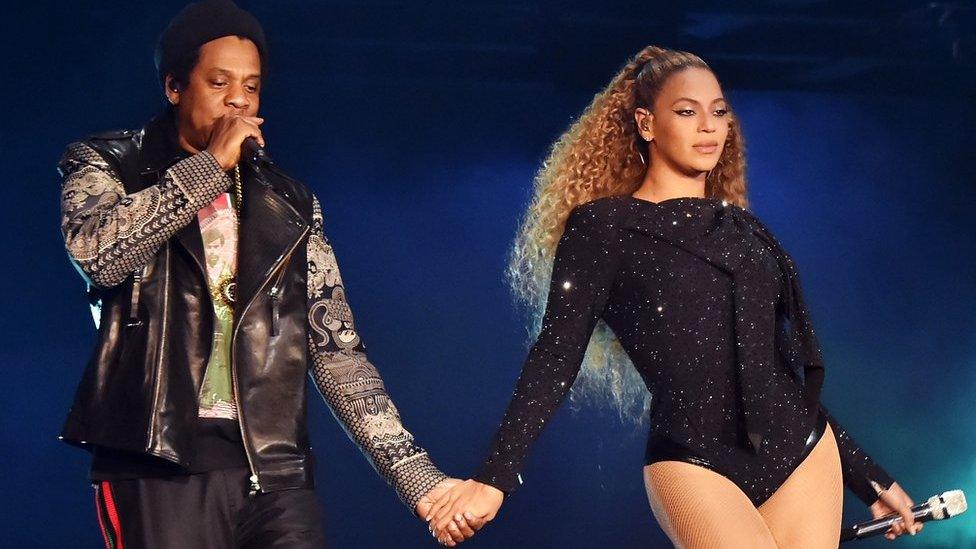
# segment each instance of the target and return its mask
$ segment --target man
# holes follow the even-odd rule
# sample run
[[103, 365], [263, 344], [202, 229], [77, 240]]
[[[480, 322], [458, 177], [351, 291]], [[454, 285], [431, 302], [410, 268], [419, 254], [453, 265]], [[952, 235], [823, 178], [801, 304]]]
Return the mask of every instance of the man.
[[[97, 342], [63, 429], [62, 439], [93, 451], [92, 477], [102, 531], [108, 547], [322, 547], [320, 508], [312, 489], [312, 456], [306, 429], [306, 371], [347, 432], [404, 502], [422, 518], [438, 495], [457, 482], [440, 472], [404, 427], [357, 333], [335, 256], [324, 233], [321, 206], [309, 190], [270, 163], [242, 162], [242, 146], [249, 137], [264, 147], [258, 108], [267, 50], [263, 31], [255, 18], [228, 0], [206, 0], [186, 7], [161, 34], [155, 62], [170, 106], [140, 130], [104, 133], [69, 145], [58, 166], [62, 176], [62, 231], [70, 258], [87, 281], [98, 328]], [[452, 532], [451, 545], [470, 537], [481, 524], [473, 521]]]

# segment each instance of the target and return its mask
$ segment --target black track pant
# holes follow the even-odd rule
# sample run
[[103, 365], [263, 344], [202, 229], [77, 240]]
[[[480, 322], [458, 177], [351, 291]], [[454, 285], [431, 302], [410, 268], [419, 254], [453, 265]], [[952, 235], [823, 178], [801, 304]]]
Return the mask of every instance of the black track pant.
[[235, 468], [184, 476], [103, 481], [94, 484], [98, 519], [108, 549], [192, 549], [323, 548], [322, 508], [312, 489], [295, 489], [248, 496], [249, 469]]

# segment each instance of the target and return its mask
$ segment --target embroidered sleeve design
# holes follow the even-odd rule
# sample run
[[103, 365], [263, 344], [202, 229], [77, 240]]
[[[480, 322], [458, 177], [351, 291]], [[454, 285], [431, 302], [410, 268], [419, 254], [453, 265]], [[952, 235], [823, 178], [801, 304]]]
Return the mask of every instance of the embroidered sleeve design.
[[352, 312], [349, 306], [333, 249], [324, 234], [322, 214], [318, 199], [313, 200], [313, 226], [307, 244], [308, 270], [308, 340], [310, 359], [310, 375], [322, 396], [351, 439], [356, 443], [380, 475], [394, 487], [401, 500], [413, 511], [422, 496], [447, 476], [433, 464], [425, 450], [416, 444], [411, 433], [404, 428], [398, 411], [387, 393], [381, 375], [367, 357], [364, 344], [356, 331]]
[[93, 148], [79, 142], [68, 146], [59, 163], [63, 181], [61, 191], [61, 228], [68, 253], [83, 275], [95, 286], [110, 287], [120, 284], [131, 273], [147, 265], [163, 243], [191, 221], [199, 209], [211, 202], [230, 185], [231, 181], [210, 153], [202, 152], [180, 161], [166, 171], [160, 182], [138, 192], [127, 194], [117, 173]]

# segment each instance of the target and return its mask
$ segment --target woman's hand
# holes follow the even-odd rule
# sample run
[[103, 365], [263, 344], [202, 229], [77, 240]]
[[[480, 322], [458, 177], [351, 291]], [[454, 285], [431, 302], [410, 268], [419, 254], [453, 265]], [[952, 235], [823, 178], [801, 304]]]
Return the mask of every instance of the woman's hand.
[[[415, 509], [416, 515], [423, 519], [430, 515], [433, 504], [445, 495], [454, 486], [459, 485], [462, 481], [456, 478], [446, 478], [436, 485], [418, 501]], [[452, 526], [445, 535], [443, 543], [452, 547], [470, 538], [484, 525], [486, 521], [474, 517], [470, 520], [466, 520], [462, 519]]]
[[885, 535], [886, 539], [893, 540], [906, 532], [912, 535], [922, 530], [924, 524], [920, 522], [916, 523], [911, 510], [915, 503], [897, 483], [893, 483], [889, 488], [881, 493], [880, 499], [869, 507], [875, 519], [897, 512], [902, 516], [902, 522], [894, 524]]
[[494, 519], [504, 499], [504, 493], [492, 486], [470, 479], [452, 487], [435, 502], [425, 517], [433, 535], [440, 542], [449, 546], [453, 546], [450, 542], [456, 535], [455, 530], [460, 531], [461, 524], [477, 525], [477, 529]]

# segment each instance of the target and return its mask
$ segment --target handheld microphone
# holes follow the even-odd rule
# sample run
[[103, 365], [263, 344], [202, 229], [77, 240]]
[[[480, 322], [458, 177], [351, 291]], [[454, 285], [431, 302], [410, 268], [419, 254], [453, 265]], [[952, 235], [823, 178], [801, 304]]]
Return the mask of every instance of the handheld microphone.
[[[966, 511], [967, 507], [966, 499], [962, 490], [951, 490], [930, 498], [924, 503], [910, 508], [916, 522], [926, 522], [932, 520], [942, 520], [956, 516]], [[893, 524], [903, 522], [901, 515], [894, 513], [869, 521], [858, 523], [841, 531], [841, 542], [865, 538], [886, 532]]]
[[274, 163], [270, 156], [254, 137], [247, 137], [242, 144], [242, 159], [247, 162], [255, 166], [264, 165], [270, 165]]

